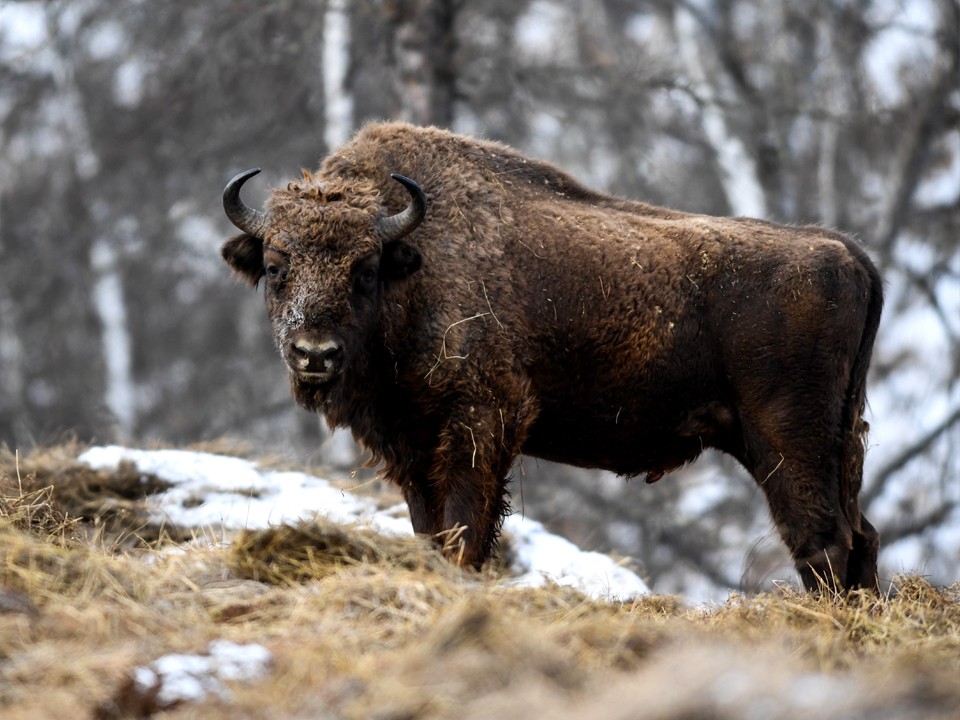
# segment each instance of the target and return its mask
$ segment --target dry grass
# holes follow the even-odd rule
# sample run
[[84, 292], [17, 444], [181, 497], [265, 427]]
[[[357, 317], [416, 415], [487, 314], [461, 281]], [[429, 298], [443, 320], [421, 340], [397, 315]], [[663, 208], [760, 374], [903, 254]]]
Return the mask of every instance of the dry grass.
[[[180, 718], [498, 718], [762, 718], [957, 717], [960, 695], [960, 585], [937, 589], [918, 577], [903, 577], [891, 597], [810, 595], [789, 591], [733, 599], [713, 610], [690, 608], [674, 597], [651, 597], [627, 604], [596, 603], [567, 588], [523, 589], [509, 587], [496, 569], [480, 574], [456, 570], [420, 540], [382, 537], [362, 529], [309, 523], [240, 534], [228, 548], [200, 537], [178, 545], [192, 530], [149, 527], [142, 498], [163, 485], [127, 466], [116, 473], [95, 473], [75, 462], [78, 447], [43, 450], [21, 459], [0, 454], [0, 716], [7, 718]], [[270, 673], [252, 684], [234, 683], [230, 703], [216, 698], [165, 708], [130, 682], [132, 670], [170, 652], [201, 652], [215, 638], [264, 644], [274, 656]]]

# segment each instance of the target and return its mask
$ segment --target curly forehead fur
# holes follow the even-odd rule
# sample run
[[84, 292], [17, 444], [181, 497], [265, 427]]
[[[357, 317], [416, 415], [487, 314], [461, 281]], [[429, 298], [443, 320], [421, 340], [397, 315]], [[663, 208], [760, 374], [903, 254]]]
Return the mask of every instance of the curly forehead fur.
[[354, 236], [358, 230], [370, 228], [381, 207], [380, 194], [372, 181], [336, 178], [323, 180], [304, 169], [302, 179], [290, 182], [286, 187], [274, 189], [268, 201], [268, 210], [273, 226], [281, 240], [298, 242], [311, 241], [327, 244]]

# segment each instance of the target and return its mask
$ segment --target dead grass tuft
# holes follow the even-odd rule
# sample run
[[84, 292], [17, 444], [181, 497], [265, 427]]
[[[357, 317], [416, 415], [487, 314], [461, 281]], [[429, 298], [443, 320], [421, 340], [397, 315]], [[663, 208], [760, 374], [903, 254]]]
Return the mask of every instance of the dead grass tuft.
[[[933, 672], [942, 667], [950, 667], [960, 671], [960, 604], [948, 597], [947, 590], [935, 587], [920, 576], [904, 576], [896, 579], [890, 596], [879, 597], [867, 592], [855, 592], [847, 596], [803, 593], [792, 589], [753, 597], [734, 597], [718, 610], [704, 616], [706, 626], [722, 634], [758, 639], [773, 633], [780, 637], [789, 639], [822, 671], [853, 668], [863, 656], [890, 658], [898, 657]], [[924, 649], [919, 655], [913, 651], [919, 647]]]
[[230, 568], [241, 577], [280, 585], [301, 583], [325, 577], [348, 566], [375, 565], [447, 575], [457, 571], [425, 540], [415, 537], [383, 536], [368, 528], [336, 525], [323, 520], [273, 527], [266, 530], [244, 531], [235, 539], [229, 551]]
[[74, 443], [50, 448], [37, 449], [24, 457], [5, 448], [0, 448], [0, 517], [17, 518], [16, 522], [28, 522], [52, 535], [57, 535], [64, 539], [81, 531], [87, 535], [96, 534], [104, 544], [115, 546], [148, 545], [172, 535], [175, 540], [186, 539], [174, 528], [161, 528], [151, 525], [146, 509], [145, 498], [168, 489], [169, 484], [152, 475], [139, 472], [133, 464], [123, 462], [114, 472], [96, 471], [76, 459], [83, 449]]

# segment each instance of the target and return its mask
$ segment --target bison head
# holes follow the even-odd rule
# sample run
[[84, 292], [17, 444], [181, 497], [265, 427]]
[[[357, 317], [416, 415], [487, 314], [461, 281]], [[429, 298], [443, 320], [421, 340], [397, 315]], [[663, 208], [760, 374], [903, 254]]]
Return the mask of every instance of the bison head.
[[266, 303], [273, 327], [276, 345], [289, 370], [294, 397], [304, 408], [326, 412], [330, 421], [343, 425], [347, 418], [331, 417], [332, 411], [350, 401], [350, 387], [367, 382], [363, 372], [369, 364], [369, 342], [377, 336], [380, 301], [386, 285], [401, 281], [419, 269], [422, 260], [416, 248], [402, 240], [421, 223], [426, 211], [425, 193], [415, 181], [397, 174], [390, 175], [409, 192], [409, 206], [393, 216], [384, 213], [380, 190], [372, 183], [360, 180], [321, 181], [305, 172], [302, 180], [273, 191], [265, 213], [248, 207], [239, 199], [240, 187], [260, 169], [240, 173], [227, 184], [223, 196], [224, 209], [231, 222], [244, 233], [225, 242], [221, 256], [253, 287], [264, 279]]

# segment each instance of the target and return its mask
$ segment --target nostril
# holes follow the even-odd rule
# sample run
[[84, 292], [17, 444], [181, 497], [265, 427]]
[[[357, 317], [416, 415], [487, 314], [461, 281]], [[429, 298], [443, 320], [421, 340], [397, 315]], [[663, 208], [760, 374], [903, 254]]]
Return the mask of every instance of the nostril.
[[344, 355], [343, 347], [339, 345], [336, 345], [323, 353], [322, 359], [325, 366], [332, 370], [339, 369]]
[[342, 363], [343, 355], [343, 347], [337, 344], [332, 344], [329, 346], [318, 350], [313, 353], [309, 360], [310, 366], [310, 370], [323, 373], [334, 373], [338, 371]]
[[300, 369], [305, 370], [309, 364], [310, 360], [310, 352], [307, 345], [297, 340], [290, 342], [290, 357], [293, 363], [297, 365]]

